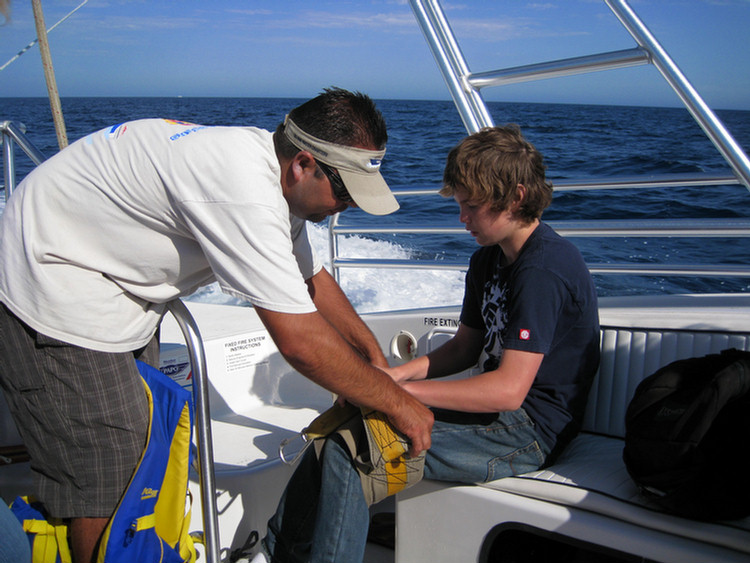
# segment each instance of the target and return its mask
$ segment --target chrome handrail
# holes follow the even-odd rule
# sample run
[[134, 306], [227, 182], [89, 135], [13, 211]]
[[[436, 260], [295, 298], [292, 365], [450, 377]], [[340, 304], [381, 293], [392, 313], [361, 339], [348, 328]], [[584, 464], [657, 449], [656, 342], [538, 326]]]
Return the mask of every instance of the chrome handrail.
[[674, 90], [690, 113], [722, 155], [746, 188], [750, 191], [750, 160], [717, 116], [706, 103], [653, 35], [630, 7], [625, 0], [604, 0], [641, 48], [646, 49], [655, 67]]
[[[655, 276], [690, 276], [713, 277], [750, 277], [750, 268], [739, 265], [707, 266], [696, 264], [623, 264], [587, 263], [588, 270], [593, 274], [621, 274]], [[466, 261], [450, 260], [367, 259], [337, 258], [336, 268], [402, 269], [409, 270], [451, 270], [462, 271], [467, 269], [468, 265]]]
[[687, 109], [728, 163], [739, 180], [750, 190], [750, 160], [716, 115], [708, 106], [653, 35], [624, 0], [603, 0], [638, 44], [634, 49], [480, 73], [471, 72], [438, 0], [410, 0], [413, 12], [446, 83], [468, 133], [477, 132], [481, 127], [492, 126], [493, 122], [479, 90], [484, 87], [584, 73], [651, 63], [675, 91]]
[[733, 175], [710, 173], [697, 173], [695, 174], [667, 174], [601, 178], [581, 180], [562, 180], [553, 182], [555, 192], [592, 190], [631, 189], [674, 188], [681, 187], [742, 185], [737, 177]]
[[175, 299], [167, 303], [167, 307], [182, 331], [188, 351], [193, 378], [193, 396], [195, 412], [195, 424], [198, 453], [198, 467], [203, 523], [203, 542], [208, 563], [220, 563], [220, 545], [213, 451], [207, 370], [205, 352], [201, 335], [196, 322], [187, 308], [180, 299]]
[[3, 150], [5, 199], [7, 200], [15, 189], [16, 185], [15, 172], [15, 162], [14, 145], [17, 144], [32, 161], [37, 166], [46, 159], [45, 155], [38, 149], [33, 144], [25, 135], [25, 127], [21, 124], [17, 124], [11, 121], [0, 122], [0, 138]]
[[557, 77], [589, 72], [629, 67], [651, 63], [649, 52], [639, 46], [637, 48], [606, 53], [560, 60], [493, 71], [477, 73], [470, 73], [467, 77], [467, 82], [476, 88], [489, 87]]
[[[649, 175], [639, 177], [554, 181], [556, 192], [596, 190], [670, 188], [694, 186], [745, 185], [750, 191], [750, 162], [742, 149], [680, 71], [662, 47], [624, 0], [604, 0], [636, 42], [635, 48], [581, 57], [478, 73], [471, 72], [440, 4], [439, 0], [410, 0], [412, 10], [445, 81], [466, 130], [470, 133], [494, 124], [480, 92], [480, 88], [652, 63], [678, 95], [680, 99], [732, 169], [733, 174]], [[733, 219], [717, 221], [687, 219], [683, 220], [581, 221], [549, 221], [561, 235], [571, 237], [750, 237], [750, 220]], [[337, 215], [329, 220], [330, 260], [335, 279], [340, 282], [340, 271], [344, 268], [466, 269], [467, 263], [458, 261], [402, 259], [392, 260], [340, 257], [338, 238], [345, 235], [387, 234], [466, 234], [463, 227], [452, 224], [366, 226], [342, 226]], [[588, 264], [593, 274], [687, 275], [748, 277], [750, 266], [682, 264], [661, 265], [649, 264]], [[414, 187], [393, 190], [396, 197], [435, 196], [437, 188]]]
[[[674, 219], [670, 220], [599, 220], [577, 221], [548, 221], [549, 225], [562, 236], [574, 238], [609, 237], [653, 238], [658, 237], [685, 238], [750, 238], [750, 219], [705, 219], [695, 220]], [[342, 226], [331, 221], [331, 243], [336, 252], [331, 259], [331, 266], [336, 278], [340, 283], [341, 270], [354, 268], [371, 269], [448, 270], [466, 271], [468, 264], [466, 260], [449, 260], [362, 258], [341, 257], [338, 253], [337, 238], [346, 235], [409, 234], [442, 234], [460, 236], [469, 236], [463, 226], [449, 224], [368, 226]], [[750, 277], [750, 266], [729, 264], [647, 264], [643, 263], [617, 264], [587, 263], [592, 274], [612, 275], [617, 274], [675, 276], [689, 275], [707, 277]]]
[[484, 127], [493, 125], [493, 121], [478, 89], [468, 83], [469, 68], [441, 7], [436, 0], [409, 0], [418, 23], [433, 54], [467, 131], [474, 132]]

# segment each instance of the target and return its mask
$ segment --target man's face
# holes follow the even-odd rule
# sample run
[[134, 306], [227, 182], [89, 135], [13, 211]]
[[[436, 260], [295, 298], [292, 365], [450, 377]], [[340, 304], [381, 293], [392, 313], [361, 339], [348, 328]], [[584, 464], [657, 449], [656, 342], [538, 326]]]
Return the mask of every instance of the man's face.
[[353, 202], [349, 203], [338, 199], [334, 193], [330, 180], [319, 168], [317, 173], [309, 174], [302, 178], [295, 187], [294, 197], [288, 198], [291, 212], [296, 216], [314, 222], [319, 222], [330, 216], [345, 210], [349, 207], [357, 206]]

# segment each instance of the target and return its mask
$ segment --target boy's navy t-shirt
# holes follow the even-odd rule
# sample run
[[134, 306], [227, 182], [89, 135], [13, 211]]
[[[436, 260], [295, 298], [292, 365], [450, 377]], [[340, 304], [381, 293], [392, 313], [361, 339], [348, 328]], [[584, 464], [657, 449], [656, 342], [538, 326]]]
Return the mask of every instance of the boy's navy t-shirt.
[[507, 266], [501, 266], [503, 254], [500, 246], [482, 247], [471, 257], [461, 317], [462, 324], [485, 331], [483, 371], [497, 369], [504, 349], [541, 353], [545, 356], [523, 406], [554, 455], [572, 439], [580, 428], [589, 389], [599, 363], [599, 328], [596, 289], [579, 249], [541, 222], [525, 243], [516, 262]]

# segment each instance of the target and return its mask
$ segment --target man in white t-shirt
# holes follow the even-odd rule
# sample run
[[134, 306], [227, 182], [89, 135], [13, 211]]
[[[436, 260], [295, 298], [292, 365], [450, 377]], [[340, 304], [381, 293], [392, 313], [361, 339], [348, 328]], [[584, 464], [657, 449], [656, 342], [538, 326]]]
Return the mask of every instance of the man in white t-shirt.
[[171, 120], [152, 119], [123, 123], [85, 137], [38, 166], [20, 185], [6, 206], [0, 229], [0, 381], [32, 460], [37, 495], [54, 517], [71, 518], [71, 543], [76, 563], [89, 563], [102, 531], [130, 477], [144, 445], [148, 410], [133, 356], [155, 363], [158, 357], [158, 327], [168, 302], [216, 280], [223, 291], [251, 302], [284, 357], [305, 376], [354, 403], [383, 411], [410, 440], [415, 454], [430, 447], [431, 412], [375, 367], [388, 365], [377, 342], [313, 252], [307, 237], [306, 220], [318, 221], [354, 205], [379, 216], [399, 207], [379, 172], [387, 137], [384, 120], [368, 96], [332, 88], [291, 111], [274, 133], [251, 127], [210, 127]]

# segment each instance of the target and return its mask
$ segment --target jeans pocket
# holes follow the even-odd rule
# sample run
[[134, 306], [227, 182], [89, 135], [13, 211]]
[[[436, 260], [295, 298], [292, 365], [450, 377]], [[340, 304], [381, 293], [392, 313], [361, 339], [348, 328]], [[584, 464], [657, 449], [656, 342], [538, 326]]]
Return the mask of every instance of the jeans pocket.
[[545, 456], [536, 440], [531, 443], [523, 447], [517, 449], [503, 456], [492, 459], [488, 464], [488, 479], [489, 481], [505, 477], [518, 475], [539, 469], [543, 464], [545, 460]]

